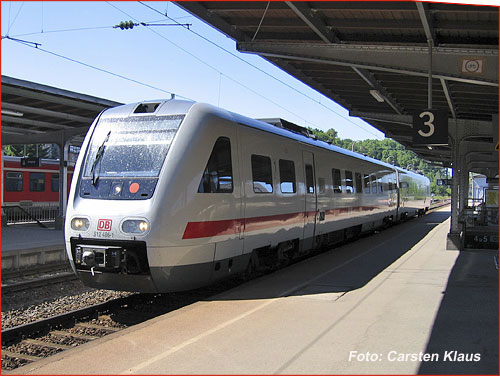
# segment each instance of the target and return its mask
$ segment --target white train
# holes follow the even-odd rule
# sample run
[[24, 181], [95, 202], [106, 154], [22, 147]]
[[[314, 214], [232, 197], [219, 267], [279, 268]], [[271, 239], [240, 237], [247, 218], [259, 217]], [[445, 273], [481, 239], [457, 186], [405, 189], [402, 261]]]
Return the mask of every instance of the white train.
[[308, 137], [305, 129], [283, 121], [279, 126], [241, 116], [209, 105], [177, 100], [166, 100], [131, 104], [109, 109], [99, 115], [88, 132], [75, 168], [68, 204], [65, 235], [67, 252], [74, 270], [86, 285], [101, 288], [145, 292], [168, 292], [196, 288], [233, 274], [289, 261], [323, 245], [340, 241], [391, 222], [425, 212], [430, 205], [430, 186], [428, 178]]

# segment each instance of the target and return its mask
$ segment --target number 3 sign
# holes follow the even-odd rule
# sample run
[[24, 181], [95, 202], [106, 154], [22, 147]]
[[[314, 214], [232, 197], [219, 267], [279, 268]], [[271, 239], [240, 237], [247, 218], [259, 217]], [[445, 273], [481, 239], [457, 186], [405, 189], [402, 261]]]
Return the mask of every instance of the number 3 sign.
[[424, 110], [415, 112], [413, 116], [413, 145], [448, 145], [448, 116], [447, 111], [426, 109]]

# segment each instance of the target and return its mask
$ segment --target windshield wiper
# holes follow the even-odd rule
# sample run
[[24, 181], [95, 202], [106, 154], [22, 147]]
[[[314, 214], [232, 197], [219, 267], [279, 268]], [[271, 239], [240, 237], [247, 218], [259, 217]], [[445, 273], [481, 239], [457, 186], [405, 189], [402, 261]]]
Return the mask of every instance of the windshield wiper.
[[91, 168], [92, 178], [92, 183], [95, 187], [100, 176], [95, 174], [95, 171], [97, 164], [102, 157], [104, 153], [105, 148], [105, 144], [108, 142], [111, 132], [111, 130], [110, 130], [102, 143], [99, 147], [94, 160]]

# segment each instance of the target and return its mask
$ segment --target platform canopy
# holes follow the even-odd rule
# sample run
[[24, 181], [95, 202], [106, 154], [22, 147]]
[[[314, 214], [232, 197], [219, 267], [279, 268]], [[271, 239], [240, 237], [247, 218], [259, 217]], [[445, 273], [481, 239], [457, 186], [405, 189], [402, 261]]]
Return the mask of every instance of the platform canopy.
[[[349, 110], [351, 115], [363, 119], [381, 131], [388, 137], [393, 138], [425, 159], [449, 166], [453, 159], [450, 145], [433, 146], [415, 145], [412, 141], [412, 128], [413, 114], [430, 108], [444, 111], [449, 120], [450, 134], [455, 136], [454, 126], [473, 130], [466, 135], [475, 138], [475, 142], [483, 143], [484, 149], [492, 151], [497, 141], [493, 139], [492, 118], [498, 114], [498, 7], [475, 6], [404, 1], [359, 2], [355, 1], [281, 2], [221, 2], [178, 2], [177, 4], [235, 40], [239, 51], [259, 55]], [[429, 108], [429, 77], [430, 59], [432, 59], [432, 104]]]
[[76, 144], [80, 143], [96, 116], [104, 109], [114, 106], [120, 105], [120, 103], [79, 93], [74, 92], [2, 75], [1, 100], [1, 121], [2, 145], [19, 144], [52, 143], [62, 145], [70, 139]]

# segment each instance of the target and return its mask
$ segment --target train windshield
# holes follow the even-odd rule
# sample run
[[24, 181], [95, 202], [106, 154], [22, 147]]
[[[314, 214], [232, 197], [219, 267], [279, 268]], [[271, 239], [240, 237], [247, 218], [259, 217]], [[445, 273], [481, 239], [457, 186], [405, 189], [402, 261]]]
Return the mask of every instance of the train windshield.
[[97, 125], [92, 138], [85, 164], [84, 177], [108, 177], [158, 177], [164, 160], [173, 139], [185, 115], [177, 115], [173, 116], [157, 116], [102, 119]]

